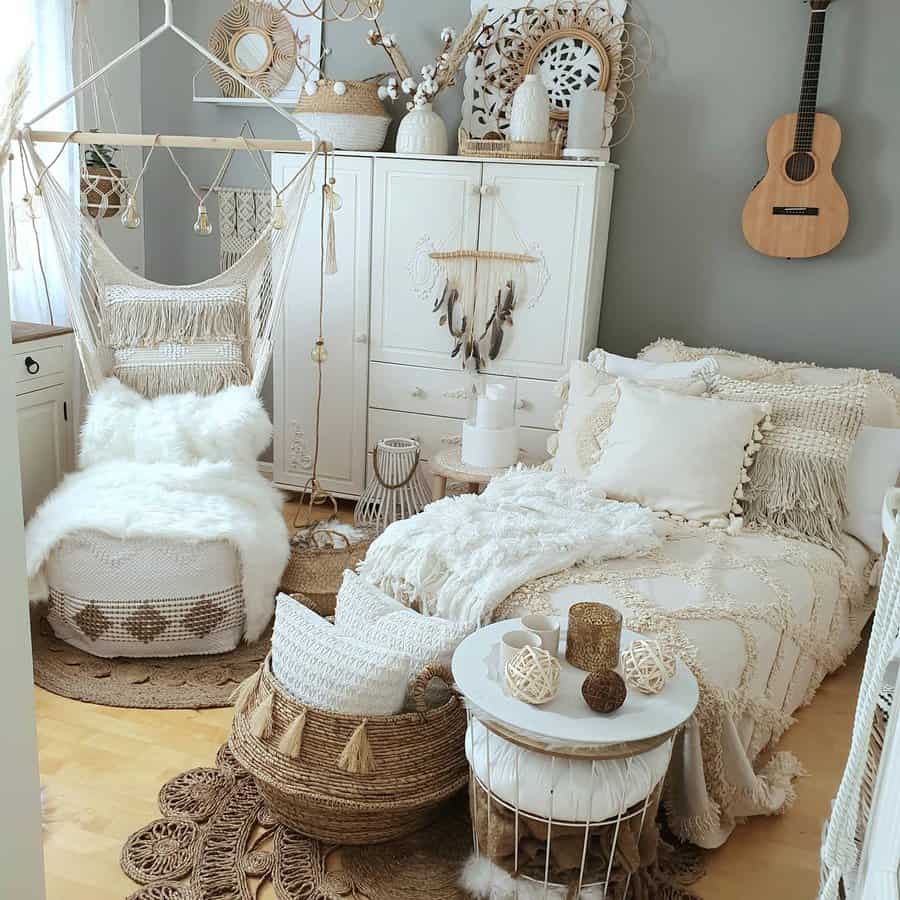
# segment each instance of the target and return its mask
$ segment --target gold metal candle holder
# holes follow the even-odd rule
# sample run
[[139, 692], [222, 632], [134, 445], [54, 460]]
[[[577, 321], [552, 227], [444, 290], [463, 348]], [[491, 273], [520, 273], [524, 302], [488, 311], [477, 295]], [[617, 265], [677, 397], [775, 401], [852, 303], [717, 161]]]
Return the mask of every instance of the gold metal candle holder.
[[578, 668], [588, 671], [597, 671], [615, 668], [619, 658], [622, 624], [622, 617], [620, 613], [608, 605], [596, 602], [578, 602], [569, 609], [567, 644], [565, 656], [569, 663]]

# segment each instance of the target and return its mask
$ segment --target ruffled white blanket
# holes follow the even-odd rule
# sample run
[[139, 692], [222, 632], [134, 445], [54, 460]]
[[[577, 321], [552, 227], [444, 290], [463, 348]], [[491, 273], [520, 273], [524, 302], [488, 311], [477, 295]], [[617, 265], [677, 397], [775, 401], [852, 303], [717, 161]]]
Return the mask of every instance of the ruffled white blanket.
[[429, 614], [473, 624], [489, 623], [497, 605], [524, 583], [584, 562], [634, 556], [651, 551], [660, 545], [655, 514], [637, 505], [610, 501], [583, 482], [554, 473], [520, 467], [490, 482], [483, 494], [448, 497], [431, 504], [419, 515], [393, 524], [372, 544], [359, 570], [362, 576], [396, 598]]

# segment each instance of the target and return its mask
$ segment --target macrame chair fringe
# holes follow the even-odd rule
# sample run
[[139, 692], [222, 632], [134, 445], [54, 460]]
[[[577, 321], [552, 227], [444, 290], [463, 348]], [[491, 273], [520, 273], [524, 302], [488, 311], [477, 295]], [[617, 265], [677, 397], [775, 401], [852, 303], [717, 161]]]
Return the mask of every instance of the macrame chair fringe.
[[163, 395], [191, 392], [208, 396], [233, 385], [248, 385], [252, 381], [250, 370], [243, 363], [229, 363], [213, 364], [204, 362], [196, 365], [181, 365], [115, 366], [112, 374], [124, 384], [146, 397], [153, 398]]
[[273, 721], [272, 721], [274, 702], [274, 692], [269, 692], [265, 697], [257, 706], [250, 718], [249, 727], [252, 734], [259, 739], [264, 740], [271, 738], [273, 731]]
[[296, 759], [299, 757], [302, 746], [302, 742], [303, 734], [306, 723], [306, 712], [304, 709], [300, 714], [296, 716], [288, 728], [279, 741], [278, 748], [281, 753], [291, 758]]
[[337, 764], [338, 768], [350, 774], [368, 775], [375, 770], [374, 759], [366, 730], [367, 720], [364, 721], [355, 729], [350, 739], [342, 752]]
[[239, 298], [232, 300], [195, 301], [188, 299], [135, 300], [108, 302], [104, 319], [106, 343], [112, 347], [155, 346], [163, 342], [188, 343], [216, 339], [239, 341], [246, 340], [249, 326], [245, 287], [236, 285]]
[[235, 714], [240, 715], [247, 712], [259, 688], [262, 678], [262, 668], [260, 667], [254, 673], [243, 680], [238, 686], [232, 694], [230, 699], [234, 705]]

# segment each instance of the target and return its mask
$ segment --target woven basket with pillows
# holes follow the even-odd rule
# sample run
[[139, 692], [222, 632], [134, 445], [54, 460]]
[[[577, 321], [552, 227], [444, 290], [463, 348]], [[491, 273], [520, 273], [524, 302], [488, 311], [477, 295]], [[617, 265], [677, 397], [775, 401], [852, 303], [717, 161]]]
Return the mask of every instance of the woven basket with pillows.
[[333, 624], [290, 597], [279, 594], [270, 657], [238, 690], [230, 746], [237, 760], [253, 776], [273, 816], [284, 825], [322, 841], [365, 845], [395, 839], [424, 827], [436, 816], [444, 802], [466, 785], [469, 773], [464, 748], [466, 714], [462, 701], [450, 686], [449, 662], [456, 647], [470, 632], [466, 625], [413, 612], [347, 570], [338, 595]]

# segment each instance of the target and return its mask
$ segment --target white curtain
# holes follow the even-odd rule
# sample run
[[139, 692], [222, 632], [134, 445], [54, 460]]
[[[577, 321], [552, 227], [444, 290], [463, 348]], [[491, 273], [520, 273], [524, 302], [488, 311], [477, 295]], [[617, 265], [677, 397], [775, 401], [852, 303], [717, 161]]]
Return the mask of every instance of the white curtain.
[[[3, 219], [7, 229], [11, 315], [14, 320], [43, 323], [68, 324], [68, 317], [60, 266], [78, 265], [78, 259], [60, 260], [49, 236], [46, 214], [38, 197], [32, 205], [37, 218], [32, 218], [23, 202], [26, 189], [22, 177], [22, 160], [18, 148], [14, 146], [15, 159], [11, 160], [4, 175], [3, 192], [5, 205]], [[73, 86], [72, 43], [73, 0], [15, 0], [4, 12], [4, 23], [0, 33], [0, 57], [5, 65], [16, 63], [30, 42], [30, 79], [24, 114], [26, 121]], [[79, 191], [78, 155], [75, 146], [68, 146], [53, 168], [54, 176], [76, 199]], [[35, 128], [69, 132], [75, 129], [75, 102], [70, 101], [35, 124]], [[60, 147], [45, 144], [40, 150], [47, 163]]]

